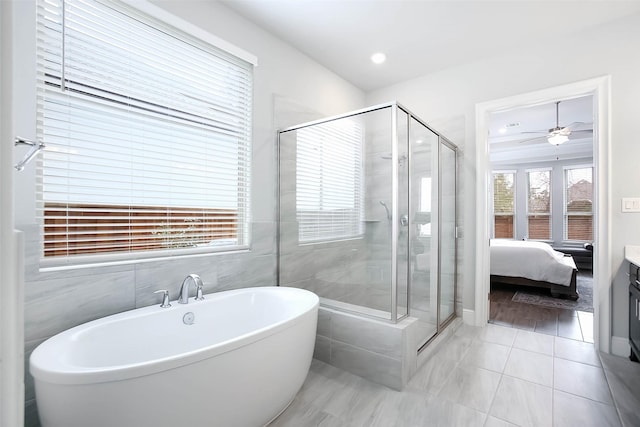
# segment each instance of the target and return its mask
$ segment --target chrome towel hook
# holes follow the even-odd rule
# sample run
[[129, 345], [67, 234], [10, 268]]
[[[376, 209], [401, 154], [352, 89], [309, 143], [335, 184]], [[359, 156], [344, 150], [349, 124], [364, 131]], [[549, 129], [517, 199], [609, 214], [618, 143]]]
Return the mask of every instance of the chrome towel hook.
[[45, 148], [45, 144], [39, 141], [33, 141], [18, 137], [16, 137], [14, 143], [15, 146], [22, 145], [27, 145], [32, 147], [27, 153], [23, 159], [14, 166], [16, 170], [20, 171], [24, 170], [25, 165], [34, 158], [37, 153], [42, 149]]

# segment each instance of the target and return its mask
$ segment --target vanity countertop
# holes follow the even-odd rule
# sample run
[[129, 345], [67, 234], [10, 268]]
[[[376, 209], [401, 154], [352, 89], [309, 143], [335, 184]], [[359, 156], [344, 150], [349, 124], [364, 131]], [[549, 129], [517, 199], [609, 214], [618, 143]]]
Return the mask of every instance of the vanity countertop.
[[626, 245], [625, 248], [625, 259], [630, 262], [638, 266], [640, 266], [640, 246], [636, 245]]

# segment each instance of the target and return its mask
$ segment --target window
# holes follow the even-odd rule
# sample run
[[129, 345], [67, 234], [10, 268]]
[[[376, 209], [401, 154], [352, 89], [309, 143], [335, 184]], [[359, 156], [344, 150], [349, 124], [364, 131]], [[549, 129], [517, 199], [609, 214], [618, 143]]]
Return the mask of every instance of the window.
[[551, 240], [551, 170], [532, 170], [527, 172], [528, 182], [528, 197], [527, 212], [528, 238], [536, 240]]
[[43, 258], [122, 253], [130, 259], [133, 253], [158, 254], [160, 250], [208, 251], [247, 248], [249, 243], [250, 167], [252, 65], [119, 2], [71, 0], [43, 0], [38, 3], [38, 135], [47, 145], [38, 167], [38, 217], [42, 226]]
[[565, 168], [565, 174], [564, 187], [565, 193], [564, 204], [565, 208], [564, 217], [564, 240], [589, 241], [593, 241], [593, 167], [577, 167], [575, 168]]
[[494, 216], [494, 238], [514, 238], [515, 234], [514, 224], [515, 216], [515, 172], [493, 172], [493, 194]]
[[362, 161], [363, 139], [362, 125], [353, 120], [343, 119], [299, 129], [297, 133], [296, 166], [296, 208], [299, 231], [299, 242], [306, 243], [354, 238], [363, 235], [362, 217], [363, 213], [362, 191], [363, 169]]

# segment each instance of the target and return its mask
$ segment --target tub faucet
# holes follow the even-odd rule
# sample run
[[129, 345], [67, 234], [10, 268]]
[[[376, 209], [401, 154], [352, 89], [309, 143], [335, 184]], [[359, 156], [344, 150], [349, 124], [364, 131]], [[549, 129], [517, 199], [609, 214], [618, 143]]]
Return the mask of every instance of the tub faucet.
[[181, 286], [178, 302], [182, 304], [187, 304], [189, 295], [189, 284], [191, 280], [196, 286], [196, 295], [195, 300], [199, 301], [204, 299], [203, 294], [203, 283], [200, 277], [196, 274], [189, 274], [184, 280]]

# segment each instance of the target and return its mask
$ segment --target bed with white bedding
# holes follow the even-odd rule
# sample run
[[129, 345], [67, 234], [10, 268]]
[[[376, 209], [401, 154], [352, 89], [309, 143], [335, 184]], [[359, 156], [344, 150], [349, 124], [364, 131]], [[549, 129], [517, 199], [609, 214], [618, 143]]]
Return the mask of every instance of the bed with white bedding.
[[573, 258], [555, 250], [548, 244], [541, 242], [492, 239], [490, 243], [490, 266], [491, 282], [507, 283], [511, 284], [549, 288], [553, 297], [565, 296], [574, 300], [578, 298], [576, 287], [576, 281], [577, 269]]

